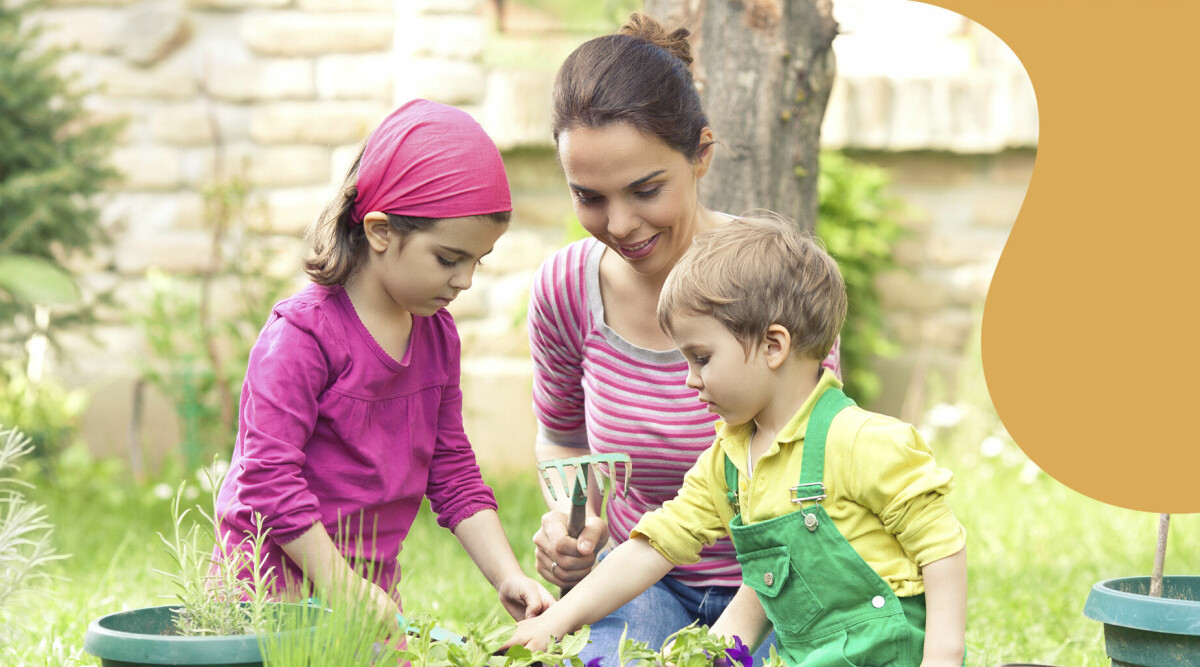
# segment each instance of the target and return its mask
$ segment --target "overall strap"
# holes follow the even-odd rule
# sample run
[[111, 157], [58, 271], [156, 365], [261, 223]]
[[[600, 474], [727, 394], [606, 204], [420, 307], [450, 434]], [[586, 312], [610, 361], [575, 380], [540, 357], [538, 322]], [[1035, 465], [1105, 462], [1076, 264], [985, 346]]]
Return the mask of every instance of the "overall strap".
[[823, 483], [826, 440], [830, 426], [834, 418], [841, 410], [855, 405], [854, 401], [848, 397], [839, 388], [831, 387], [820, 396], [808, 420], [803, 448], [803, 457], [799, 485]]

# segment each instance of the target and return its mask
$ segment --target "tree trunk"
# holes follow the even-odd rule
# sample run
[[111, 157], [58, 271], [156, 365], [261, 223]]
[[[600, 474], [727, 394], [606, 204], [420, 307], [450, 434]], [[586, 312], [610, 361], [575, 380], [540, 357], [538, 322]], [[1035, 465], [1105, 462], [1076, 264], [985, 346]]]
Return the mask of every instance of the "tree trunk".
[[734, 215], [755, 208], [766, 208], [789, 217], [810, 230], [817, 220], [817, 182], [820, 129], [836, 70], [832, 42], [838, 31], [830, 0], [644, 0], [645, 10], [670, 28], [683, 25], [692, 32], [695, 77], [718, 147], [711, 172], [705, 179], [702, 197], [708, 207]]

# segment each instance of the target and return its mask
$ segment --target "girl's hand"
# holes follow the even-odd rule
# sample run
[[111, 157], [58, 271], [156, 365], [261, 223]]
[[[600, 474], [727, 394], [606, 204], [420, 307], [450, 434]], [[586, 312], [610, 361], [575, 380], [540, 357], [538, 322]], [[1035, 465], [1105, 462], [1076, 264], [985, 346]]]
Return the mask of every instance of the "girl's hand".
[[528, 619], [538, 616], [552, 605], [555, 601], [553, 595], [543, 586], [538, 582], [526, 576], [523, 575], [507, 579], [497, 588], [501, 602], [510, 615], [516, 620]]
[[366, 611], [381, 627], [386, 628], [389, 637], [395, 642], [403, 642], [404, 634], [400, 626], [398, 617], [400, 610], [396, 601], [385, 591], [377, 585], [363, 578], [359, 578], [356, 584], [358, 588], [357, 596]]
[[596, 560], [596, 552], [608, 542], [609, 534], [606, 520], [597, 516], [590, 516], [586, 519], [585, 526], [577, 539], [567, 536], [567, 514], [552, 509], [543, 515], [540, 528], [532, 538], [536, 548], [536, 566], [539, 574], [547, 581], [557, 586], [574, 585], [590, 572]]

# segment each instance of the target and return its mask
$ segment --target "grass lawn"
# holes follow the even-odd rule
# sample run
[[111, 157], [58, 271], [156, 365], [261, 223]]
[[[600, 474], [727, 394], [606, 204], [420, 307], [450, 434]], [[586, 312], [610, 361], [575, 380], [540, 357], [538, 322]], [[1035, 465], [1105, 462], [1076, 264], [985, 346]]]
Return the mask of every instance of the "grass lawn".
[[[1031, 480], [1022, 478], [1023, 456], [1015, 451], [988, 459], [973, 451], [937, 451], [940, 461], [957, 472], [953, 504], [969, 535], [970, 589], [968, 640], [969, 665], [996, 665], [1006, 662], [1037, 662], [1076, 667], [1109, 664], [1103, 653], [1101, 626], [1080, 614], [1091, 584], [1107, 577], [1150, 574], [1157, 516], [1113, 508], [1083, 497], [1040, 473]], [[99, 615], [124, 608], [160, 604], [172, 593], [169, 582], [153, 570], [169, 566], [156, 534], [169, 526], [169, 501], [158, 498], [150, 487], [119, 483], [121, 473], [103, 464], [78, 463], [41, 484], [33, 496], [45, 505], [56, 526], [59, 550], [72, 556], [53, 564], [54, 576], [41, 594], [21, 600], [17, 619], [26, 631], [9, 630], [11, 644], [29, 664], [99, 664], [80, 650], [87, 623]], [[438, 528], [426, 506], [421, 513], [400, 557], [404, 571], [402, 590], [407, 613], [431, 613], [452, 629], [505, 617], [496, 596], [448, 532]], [[519, 479], [495, 480], [502, 519], [521, 562], [532, 572], [531, 538], [543, 509], [533, 474]], [[1200, 573], [1200, 516], [1173, 516], [1167, 573]]]

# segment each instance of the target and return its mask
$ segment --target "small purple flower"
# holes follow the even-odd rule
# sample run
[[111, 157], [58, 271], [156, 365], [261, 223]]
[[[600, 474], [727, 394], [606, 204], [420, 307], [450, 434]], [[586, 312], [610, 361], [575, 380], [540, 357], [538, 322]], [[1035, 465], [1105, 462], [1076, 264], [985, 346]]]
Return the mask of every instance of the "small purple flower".
[[753, 667], [753, 659], [750, 649], [741, 641], [740, 637], [734, 636], [735, 647], [726, 649], [726, 655], [730, 662], [735, 662], [739, 663], [744, 667]]
[[602, 660], [599, 656], [590, 660], [586, 663], [585, 667], [602, 667]]

